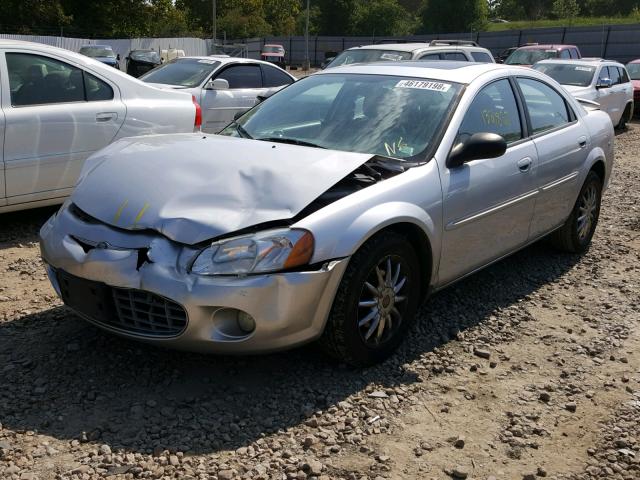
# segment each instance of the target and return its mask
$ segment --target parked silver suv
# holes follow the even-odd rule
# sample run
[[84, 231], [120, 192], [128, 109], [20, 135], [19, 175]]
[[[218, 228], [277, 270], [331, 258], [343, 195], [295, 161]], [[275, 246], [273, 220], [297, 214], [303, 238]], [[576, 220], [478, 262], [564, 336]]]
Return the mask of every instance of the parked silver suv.
[[445, 60], [487, 63], [496, 63], [490, 51], [481, 47], [475, 41], [453, 40], [434, 40], [429, 43], [419, 43], [379, 44], [355, 47], [346, 50], [339, 54], [325, 68], [330, 68], [359, 63], [369, 63], [381, 61], [426, 60]]
[[385, 62], [380, 64], [340, 67], [304, 78], [264, 101], [218, 135], [184, 134], [124, 139], [91, 159], [70, 201], [41, 229], [42, 255], [53, 284], [65, 303], [91, 322], [120, 335], [184, 349], [233, 353], [264, 352], [318, 340], [327, 352], [351, 364], [366, 365], [383, 360], [396, 349], [410, 328], [422, 298], [549, 234], [563, 251], [582, 252], [587, 248], [597, 225], [602, 190], [607, 186], [613, 163], [613, 127], [604, 111], [587, 111], [556, 82], [535, 70], [498, 65], [455, 62]]

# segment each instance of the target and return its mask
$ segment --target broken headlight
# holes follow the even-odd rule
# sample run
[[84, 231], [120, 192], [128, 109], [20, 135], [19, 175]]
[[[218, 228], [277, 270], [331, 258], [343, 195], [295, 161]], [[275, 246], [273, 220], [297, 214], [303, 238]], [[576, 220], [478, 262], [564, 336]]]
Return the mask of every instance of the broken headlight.
[[308, 231], [300, 229], [285, 229], [261, 232], [253, 235], [232, 238], [215, 242], [200, 252], [191, 266], [191, 272], [200, 275], [236, 275], [273, 272], [297, 267], [308, 263], [312, 257], [314, 246], [314, 239], [312, 234]]

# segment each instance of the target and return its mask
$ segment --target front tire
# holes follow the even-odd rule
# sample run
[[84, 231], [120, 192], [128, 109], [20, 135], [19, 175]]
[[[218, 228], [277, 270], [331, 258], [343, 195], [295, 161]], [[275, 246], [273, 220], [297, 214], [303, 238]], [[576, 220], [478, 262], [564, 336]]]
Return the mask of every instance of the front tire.
[[402, 341], [414, 320], [419, 301], [420, 287], [419, 260], [414, 249], [406, 237], [392, 232], [383, 232], [369, 239], [352, 257], [336, 294], [332, 308], [319, 344], [327, 354], [350, 365], [362, 367], [381, 362], [393, 353]]
[[602, 187], [602, 181], [598, 175], [594, 172], [590, 171], [582, 187], [570, 216], [562, 227], [553, 233], [551, 237], [552, 243], [558, 248], [563, 251], [571, 253], [582, 253], [587, 249], [595, 232], [599, 217], [601, 201]]

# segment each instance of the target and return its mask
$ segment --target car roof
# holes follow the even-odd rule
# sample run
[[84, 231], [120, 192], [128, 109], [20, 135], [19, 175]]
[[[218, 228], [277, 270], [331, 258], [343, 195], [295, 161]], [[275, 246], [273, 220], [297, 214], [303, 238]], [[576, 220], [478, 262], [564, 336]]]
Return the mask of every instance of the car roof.
[[381, 62], [362, 64], [353, 64], [346, 66], [340, 66], [315, 73], [319, 75], [343, 73], [381, 75], [391, 75], [422, 78], [466, 84], [470, 83], [480, 75], [497, 70], [525, 72], [531, 72], [531, 69], [509, 65], [454, 61], [426, 61], [415, 60], [411, 61]]
[[581, 59], [548, 59], [542, 60], [536, 63], [545, 64], [568, 64], [584, 66], [588, 66], [597, 67], [603, 65], [610, 65], [623, 66], [622, 64], [614, 60], [600, 59], [592, 58], [594, 59], [586, 58], [588, 59], [583, 58]]
[[640, 63], [640, 59], [637, 59], [633, 60], [627, 63], [634, 64]]
[[81, 45], [81, 47], [79, 48], [94, 47], [101, 48], [112, 49], [112, 46], [104, 44], [84, 44], [86, 45]]
[[578, 48], [574, 45], [562, 44], [540, 44], [536, 45], [528, 45], [520, 47], [517, 49], [526, 50], [560, 50], [570, 48]]

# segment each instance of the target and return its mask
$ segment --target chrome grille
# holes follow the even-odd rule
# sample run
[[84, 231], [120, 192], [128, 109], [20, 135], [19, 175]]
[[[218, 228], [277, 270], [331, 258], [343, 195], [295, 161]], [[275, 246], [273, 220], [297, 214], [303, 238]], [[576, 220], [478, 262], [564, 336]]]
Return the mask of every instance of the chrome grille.
[[112, 288], [113, 298], [117, 315], [107, 322], [107, 326], [135, 334], [159, 337], [169, 337], [179, 335], [187, 326], [187, 316], [183, 307], [177, 303], [155, 294], [139, 290]]

